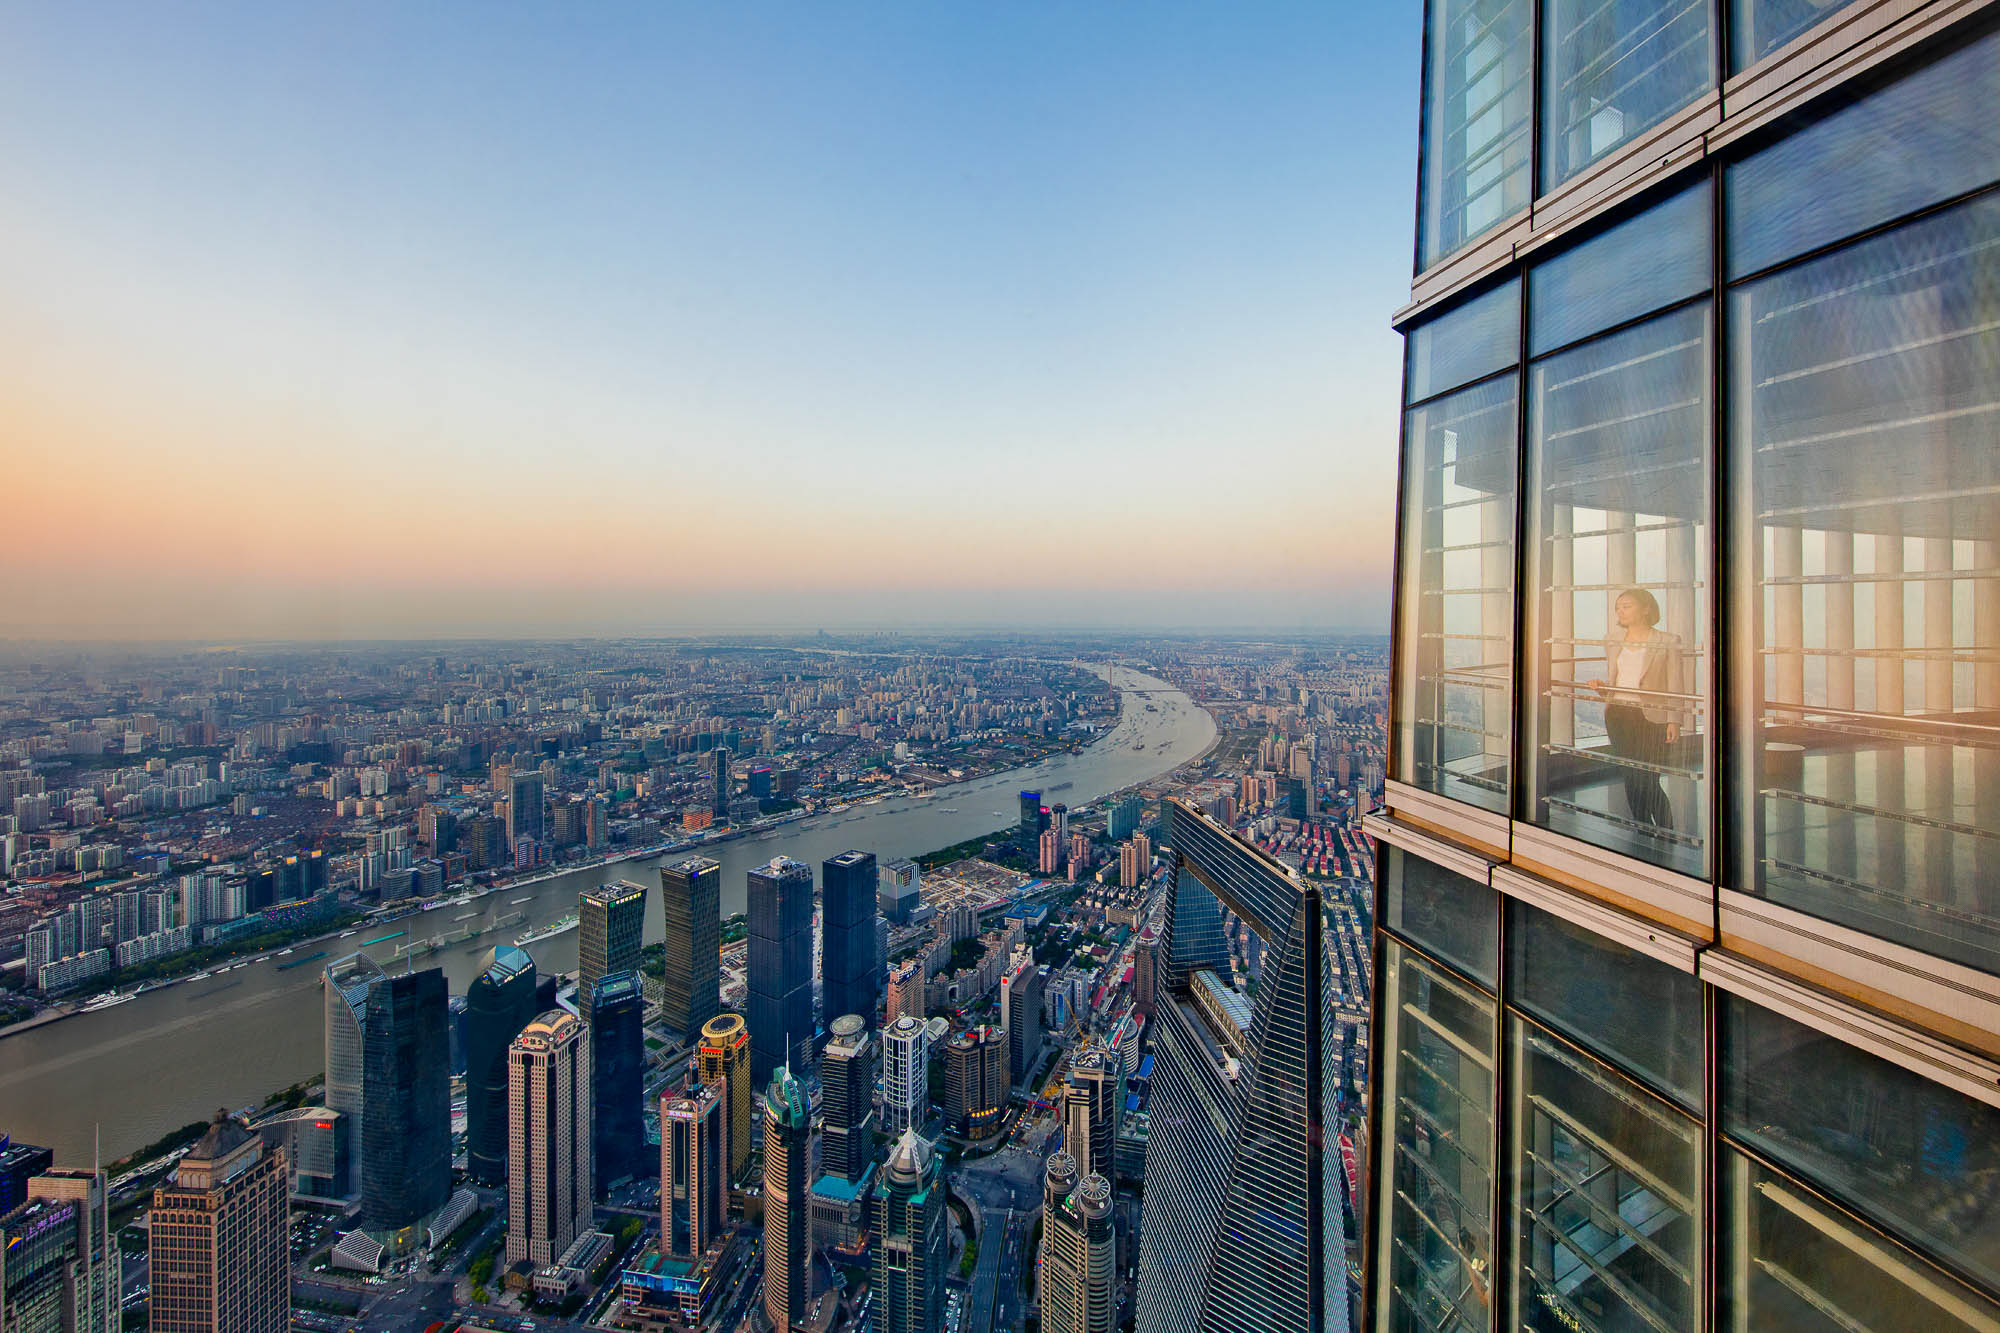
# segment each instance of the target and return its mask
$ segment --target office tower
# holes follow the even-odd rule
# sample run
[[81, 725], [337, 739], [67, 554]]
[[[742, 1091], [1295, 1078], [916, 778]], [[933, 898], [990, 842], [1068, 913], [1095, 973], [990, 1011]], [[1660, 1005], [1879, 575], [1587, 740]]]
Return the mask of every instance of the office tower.
[[810, 1118], [805, 1087], [787, 1067], [781, 1066], [769, 1084], [764, 1111], [764, 1295], [765, 1311], [774, 1330], [789, 1330], [803, 1312], [810, 1292], [812, 1270], [808, 1242], [808, 1179], [810, 1167]]
[[1138, 830], [1143, 821], [1144, 801], [1140, 796], [1134, 795], [1120, 799], [1113, 804], [1107, 818], [1107, 836], [1114, 841], [1125, 839]]
[[660, 869], [664, 933], [661, 1022], [672, 1031], [691, 1038], [720, 1011], [720, 863], [707, 857], [692, 857]]
[[833, 1020], [830, 1040], [822, 1055], [820, 1070], [822, 1086], [822, 1171], [850, 1183], [861, 1181], [874, 1157], [874, 1132], [875, 1042], [862, 1017], [849, 1013]]
[[945, 1114], [954, 1131], [967, 1138], [985, 1138], [999, 1130], [1010, 1093], [1007, 1032], [986, 1024], [953, 1034], [944, 1045]]
[[929, 1028], [921, 1016], [903, 1015], [892, 1021], [883, 1034], [883, 1130], [890, 1134], [923, 1127], [928, 1117]]
[[702, 1084], [721, 1089], [728, 1151], [728, 1167], [731, 1180], [738, 1178], [751, 1154], [751, 1109], [753, 1086], [750, 1076], [750, 1037], [744, 1020], [740, 1015], [724, 1013], [708, 1021], [701, 1030], [698, 1052], [698, 1071]]
[[363, 1090], [361, 1115], [362, 1217], [368, 1230], [396, 1231], [414, 1225], [443, 1207], [451, 1194], [452, 1160], [447, 1020], [449, 991], [442, 968], [384, 977], [368, 989], [363, 1012]]
[[589, 1018], [592, 1092], [593, 1181], [599, 1193], [638, 1175], [643, 1168], [647, 1144], [642, 1102], [645, 1068], [644, 997], [638, 972], [618, 972], [600, 979]]
[[696, 1083], [661, 1098], [660, 1230], [662, 1251], [671, 1257], [691, 1262], [700, 1258], [713, 1240], [722, 1235], [726, 1224], [729, 1177], [727, 1138], [723, 1101], [715, 1085]]
[[732, 792], [731, 777], [732, 754], [728, 748], [719, 746], [711, 751], [712, 785], [711, 813], [717, 817], [727, 817], [729, 801]]
[[592, 1220], [590, 1056], [588, 1031], [580, 1018], [564, 1010], [552, 1010], [539, 1015], [512, 1043], [508, 1056], [510, 1080], [509, 1218], [505, 1260], [510, 1267], [525, 1260], [540, 1269], [554, 1263]]
[[541, 773], [516, 771], [509, 774], [506, 840], [509, 849], [525, 838], [540, 843], [545, 839], [543, 785]]
[[926, 980], [920, 960], [908, 958], [889, 973], [885, 1009], [885, 1024], [892, 1026], [904, 1016], [921, 1020], [925, 1012], [925, 994]]
[[1134, 950], [1133, 998], [1136, 1012], [1143, 1018], [1150, 1019], [1154, 1011], [1159, 957], [1159, 935], [1149, 926], [1140, 935]]
[[[1333, 977], [1321, 890], [1184, 801], [1168, 801], [1170, 842], [1179, 866], [1233, 913], [1267, 948], [1252, 1006], [1221, 973], [1207, 967], [1181, 972], [1157, 999], [1150, 1133], [1146, 1150], [1147, 1209], [1142, 1234], [1136, 1324], [1141, 1333], [1217, 1333], [1246, 1327], [1338, 1333], [1347, 1329], [1346, 1238], [1335, 1133], [1340, 1107]], [[1210, 903], [1177, 890], [1174, 904], [1190, 903], [1204, 929]]]
[[881, 915], [896, 924], [907, 924], [912, 914], [921, 904], [921, 871], [915, 862], [907, 858], [898, 858], [882, 863], [878, 883], [878, 909]]
[[290, 1324], [289, 1204], [285, 1156], [235, 1120], [219, 1112], [208, 1130], [155, 1191], [149, 1223], [149, 1327], [164, 1333], [286, 1333]]
[[592, 1006], [595, 987], [601, 978], [617, 972], [636, 972], [640, 969], [645, 908], [645, 886], [631, 881], [618, 880], [580, 892], [578, 904], [578, 978], [577, 1001], [579, 1011], [587, 1017]]
[[813, 878], [809, 865], [781, 857], [748, 872], [747, 1001], [753, 1087], [766, 1087], [774, 1070], [788, 1064], [802, 1070], [809, 1067], [815, 1032], [812, 944]]
[[1406, 310], [1395, 666], [1378, 875], [1366, 1310], [1379, 1327], [1498, 1327], [1972, 1328], [2000, 1321], [2000, 1108], [2000, 622], [1996, 287], [2000, 5], [1783, 4], [1567, 6], [1432, 0], [1427, 38], [1416, 275]]
[[1022, 847], [1033, 847], [1043, 828], [1041, 797], [1040, 791], [1021, 790], [1019, 794], [1019, 837]]
[[104, 1176], [95, 1171], [63, 1169], [31, 1178], [26, 1184], [26, 1200], [0, 1214], [0, 1328], [10, 1333], [111, 1333], [118, 1326], [122, 1285], [118, 1255], [111, 1249]]
[[1045, 1162], [1040, 1264], [1042, 1327], [1048, 1333], [1112, 1333], [1115, 1323], [1114, 1287], [1116, 1280], [1115, 1245], [1111, 1185], [1105, 1176], [1079, 1171], [1079, 1162], [1067, 1150], [1054, 1153]]
[[855, 1013], [871, 1021], [878, 1006], [881, 978], [875, 947], [875, 931], [878, 878], [875, 854], [851, 849], [825, 861], [822, 866], [822, 936], [821, 961], [823, 1010], [829, 1017]]
[[1062, 1106], [1065, 1150], [1074, 1158], [1081, 1176], [1099, 1175], [1108, 1181], [1115, 1180], [1114, 1143], [1121, 1082], [1118, 1058], [1093, 1044], [1076, 1053], [1066, 1075]]
[[878, 1333], [925, 1333], [944, 1328], [944, 1300], [948, 1250], [942, 1162], [931, 1143], [911, 1129], [903, 1130], [882, 1171], [874, 1202], [874, 1247], [871, 1276]]
[[508, 1109], [507, 1051], [514, 1039], [536, 1015], [537, 970], [528, 953], [512, 945], [501, 945], [489, 952], [479, 975], [469, 985], [466, 997], [466, 1038], [467, 1174], [477, 1183], [495, 1187], [507, 1181]]
[[[366, 953], [356, 953], [329, 963], [322, 974], [327, 1107], [341, 1113], [355, 1127], [363, 1125], [365, 1073], [363, 1063], [364, 1041], [363, 1021], [368, 992], [388, 974]], [[350, 1179], [358, 1189], [363, 1179], [365, 1145], [358, 1133], [351, 1143]]]
[[50, 1170], [53, 1164], [53, 1150], [36, 1145], [12, 1143], [10, 1136], [0, 1134], [0, 1212], [10, 1211], [28, 1198], [26, 1186], [29, 1180]]
[[1040, 1058], [1042, 1046], [1042, 992], [1046, 969], [1036, 965], [1032, 952], [1023, 947], [1018, 948], [1012, 966], [1003, 981], [1001, 993], [1001, 1026], [1006, 1032], [1008, 1052], [1008, 1077], [1012, 1083], [1022, 1083], [1031, 1077]]
[[603, 796], [594, 796], [587, 801], [585, 811], [584, 837], [586, 849], [591, 852], [600, 852], [608, 846], [608, 803]]
[[1038, 842], [1038, 872], [1044, 875], [1053, 875], [1059, 870], [1061, 862], [1061, 842], [1055, 830], [1051, 828], [1040, 835]]

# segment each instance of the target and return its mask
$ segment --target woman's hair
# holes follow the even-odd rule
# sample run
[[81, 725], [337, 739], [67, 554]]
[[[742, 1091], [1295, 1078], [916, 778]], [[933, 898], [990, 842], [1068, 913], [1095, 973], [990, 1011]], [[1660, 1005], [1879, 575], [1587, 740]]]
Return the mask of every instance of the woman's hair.
[[1656, 626], [1661, 618], [1661, 610], [1657, 601], [1653, 594], [1643, 587], [1631, 587], [1619, 594], [1619, 601], [1628, 598], [1633, 601], [1648, 626]]

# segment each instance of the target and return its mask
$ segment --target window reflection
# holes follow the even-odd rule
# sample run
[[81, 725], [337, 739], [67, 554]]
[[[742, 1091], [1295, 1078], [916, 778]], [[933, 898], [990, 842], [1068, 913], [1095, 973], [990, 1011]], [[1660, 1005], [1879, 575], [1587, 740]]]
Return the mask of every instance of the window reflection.
[[1558, 1333], [1604, 1330], [1651, 1330], [1666, 1333], [1695, 1328], [1699, 1301], [1700, 1123], [1610, 1069], [1518, 1018], [1510, 1024], [1514, 1061], [1514, 1308], [1511, 1328]]
[[1549, 190], [1672, 114], [1715, 85], [1711, 0], [1549, 0], [1544, 10], [1543, 145], [1542, 190]]
[[1849, 1333], [1856, 1329], [1912, 1328], [1943, 1333], [1991, 1333], [2000, 1328], [2000, 1306], [1816, 1197], [1802, 1186], [1725, 1146], [1722, 1150], [1723, 1167], [1721, 1220], [1724, 1230], [1720, 1267], [1718, 1326], [1736, 1333]]
[[1732, 29], [1731, 73], [1741, 71], [1846, 6], [1844, 0], [1733, 0], [1731, 7]]
[[1496, 985], [1499, 926], [1498, 896], [1488, 887], [1393, 846], [1383, 846], [1382, 879], [1388, 926], [1488, 986]]
[[1533, 597], [1529, 611], [1536, 649], [1530, 714], [1532, 821], [1556, 831], [1681, 872], [1700, 875], [1706, 866], [1707, 641], [1708, 309], [1692, 306], [1535, 363], [1530, 377]]
[[1515, 380], [1506, 375], [1412, 410], [1406, 417], [1401, 613], [1396, 749], [1397, 777], [1418, 787], [1501, 813], [1508, 803], [1511, 735], [1516, 428]]
[[1984, 1283], [2000, 1285], [2000, 1111], [1744, 1000], [1723, 998], [1722, 1121], [1724, 1130], [1942, 1260], [1959, 1266]]
[[1380, 1285], [1377, 1323], [1384, 1329], [1468, 1333], [1488, 1329], [1492, 1238], [1490, 1215], [1494, 1003], [1489, 997], [1452, 979], [1391, 939], [1385, 943], [1384, 1157], [1382, 1207], [1376, 1259], [1386, 1279]]
[[1434, 0], [1430, 3], [1422, 180], [1421, 265], [1426, 268], [1527, 206], [1530, 181], [1531, 49], [1529, 0]]
[[1734, 472], [1750, 481], [1735, 541], [1753, 576], [1733, 628], [1746, 708], [1739, 726], [1739, 814], [1755, 827], [1743, 872], [1758, 892], [1799, 909], [1987, 971], [2000, 971], [2000, 495], [2000, 198], [1988, 196], [1735, 290], [1729, 303], [1734, 345]]

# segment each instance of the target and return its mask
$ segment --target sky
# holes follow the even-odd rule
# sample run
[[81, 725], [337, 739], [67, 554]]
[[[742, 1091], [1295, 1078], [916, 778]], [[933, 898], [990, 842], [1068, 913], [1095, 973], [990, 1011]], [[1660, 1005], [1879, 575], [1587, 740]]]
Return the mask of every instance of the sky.
[[740, 3], [129, 4], [20, 0], [0, 7], [0, 479], [7, 517], [4, 637], [216, 639], [595, 635], [796, 627], [1384, 628], [1387, 623], [1400, 341], [1387, 322], [1409, 293], [1417, 116], [1418, 4], [1054, 0], [744, 0]]

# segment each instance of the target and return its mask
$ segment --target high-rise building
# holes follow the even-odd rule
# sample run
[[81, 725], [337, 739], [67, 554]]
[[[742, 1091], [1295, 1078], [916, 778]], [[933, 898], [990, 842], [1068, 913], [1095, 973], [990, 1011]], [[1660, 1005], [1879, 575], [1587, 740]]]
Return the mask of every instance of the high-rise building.
[[509, 1225], [505, 1254], [509, 1267], [525, 1260], [540, 1269], [557, 1261], [592, 1218], [590, 1056], [588, 1031], [580, 1017], [556, 1009], [539, 1015], [512, 1043], [508, 1056], [510, 1080]]
[[774, 1330], [790, 1330], [803, 1313], [811, 1290], [812, 1268], [808, 1237], [808, 1186], [810, 1170], [810, 1118], [805, 1087], [788, 1067], [781, 1066], [769, 1084], [764, 1106], [764, 1301], [766, 1314]]
[[1062, 1105], [1065, 1150], [1073, 1157], [1081, 1176], [1097, 1175], [1115, 1181], [1115, 1139], [1120, 1092], [1120, 1066], [1117, 1058], [1095, 1044], [1084, 1047], [1072, 1059], [1066, 1076]]
[[1149, 927], [1140, 933], [1134, 949], [1133, 997], [1135, 1009], [1142, 1018], [1150, 1019], [1154, 1011], [1159, 959], [1159, 935]]
[[733, 756], [727, 747], [717, 746], [711, 752], [710, 758], [712, 783], [711, 802], [711, 813], [718, 818], [727, 817], [732, 792], [731, 767]]
[[2000, 95], [2000, 4], [1565, 4], [1431, 0], [1424, 57], [1416, 278], [1396, 325], [1405, 334], [1400, 521], [1386, 812], [1365, 824], [1379, 842], [1365, 1310], [1383, 1328], [1972, 1328], [2000, 1323], [2000, 960], [2000, 512], [1997, 99]]
[[1112, 805], [1107, 817], [1107, 836], [1114, 841], [1123, 840], [1139, 829], [1143, 820], [1144, 801], [1139, 795], [1132, 795], [1119, 800]]
[[852, 1184], [862, 1180], [873, 1160], [875, 1121], [873, 1098], [875, 1083], [875, 1041], [864, 1020], [855, 1013], [836, 1018], [830, 1026], [832, 1034], [821, 1060], [822, 1104], [821, 1166], [824, 1173]]
[[893, 1135], [908, 1129], [922, 1129], [928, 1119], [928, 1082], [930, 1062], [930, 1028], [921, 1016], [903, 1015], [892, 1021], [883, 1033], [883, 1131]]
[[926, 979], [921, 962], [916, 959], [907, 959], [889, 973], [885, 1006], [885, 1024], [891, 1026], [904, 1016], [921, 1020], [925, 1014], [925, 999]]
[[913, 1130], [903, 1130], [880, 1175], [874, 1203], [874, 1244], [871, 1275], [878, 1333], [927, 1333], [944, 1328], [946, 1263], [948, 1258], [942, 1161], [931, 1143]]
[[662, 1251], [668, 1256], [692, 1263], [700, 1259], [712, 1241], [723, 1233], [727, 1217], [729, 1178], [727, 1138], [723, 1100], [715, 1085], [693, 1083], [680, 1092], [666, 1094], [660, 1101], [661, 1147], [660, 1229]]
[[723, 1104], [730, 1179], [737, 1179], [747, 1163], [752, 1149], [751, 1124], [753, 1085], [750, 1076], [750, 1039], [744, 1019], [740, 1015], [724, 1013], [708, 1021], [702, 1028], [697, 1053], [699, 1078], [704, 1085], [719, 1089]]
[[908, 924], [912, 914], [921, 904], [921, 871], [915, 862], [906, 857], [883, 862], [880, 868], [877, 903], [880, 914], [895, 924]]
[[512, 848], [525, 838], [538, 843], [545, 841], [544, 794], [541, 773], [533, 771], [512, 771], [509, 776], [507, 816], [505, 833], [507, 845]]
[[999, 1130], [1010, 1093], [1008, 1039], [1005, 1030], [987, 1024], [953, 1034], [944, 1044], [944, 1112], [954, 1131], [967, 1138], [986, 1138]]
[[384, 977], [368, 989], [363, 1012], [363, 1088], [361, 1116], [362, 1220], [369, 1231], [398, 1231], [417, 1224], [444, 1206], [451, 1194], [452, 1166], [447, 982], [441, 968]]
[[829, 1017], [855, 1013], [872, 1022], [880, 997], [881, 974], [875, 950], [876, 902], [879, 883], [875, 854], [851, 849], [823, 862], [821, 874], [822, 924], [821, 968], [824, 1011]]
[[120, 1325], [121, 1267], [116, 1251], [111, 1248], [105, 1182], [101, 1173], [90, 1170], [51, 1170], [26, 1182], [26, 1199], [0, 1215], [0, 1328], [10, 1333], [110, 1333]]
[[1054, 828], [1043, 831], [1038, 840], [1038, 871], [1044, 875], [1054, 875], [1061, 867], [1061, 840]]
[[1176, 867], [1208, 890], [1209, 900], [1177, 889], [1173, 904], [1191, 906], [1203, 930], [1218, 899], [1266, 946], [1253, 1006], [1229, 982], [1228, 973], [1206, 967], [1176, 972], [1171, 990], [1158, 997], [1136, 1321], [1140, 1333], [1216, 1333], [1248, 1327], [1316, 1333], [1342, 1333], [1348, 1326], [1346, 1237], [1335, 1130], [1340, 1109], [1334, 979], [1322, 891], [1183, 800], [1167, 802]]
[[537, 971], [529, 954], [513, 945], [501, 945], [492, 950], [466, 992], [466, 1029], [467, 1173], [477, 1183], [496, 1186], [506, 1182], [509, 1113], [507, 1052], [513, 1040], [536, 1016]]
[[691, 857], [660, 869], [664, 928], [661, 1021], [668, 1029], [690, 1038], [720, 1012], [720, 863], [706, 857]]
[[154, 1192], [149, 1225], [149, 1327], [167, 1333], [286, 1333], [290, 1325], [289, 1199], [284, 1154], [233, 1119], [218, 1112], [209, 1129]]
[[1079, 1175], [1079, 1163], [1066, 1149], [1052, 1154], [1045, 1163], [1040, 1263], [1041, 1326], [1048, 1333], [1111, 1333], [1116, 1326], [1116, 1266], [1111, 1184], [1105, 1176], [1086, 1172]]
[[766, 1087], [773, 1072], [786, 1064], [802, 1071], [810, 1066], [816, 1026], [813, 997], [812, 923], [814, 888], [811, 867], [781, 856], [748, 872], [747, 917], [747, 1015], [751, 1041], [751, 1075], [754, 1087]]
[[[328, 964], [323, 973], [324, 1049], [326, 1076], [326, 1104], [358, 1128], [364, 1123], [363, 1020], [368, 992], [388, 974], [369, 955], [357, 952]], [[350, 1142], [350, 1178], [358, 1189], [362, 1180], [364, 1145], [357, 1133]]]
[[1044, 826], [1040, 791], [1022, 790], [1019, 794], [1019, 819], [1018, 836], [1023, 847], [1034, 847]]
[[645, 1069], [644, 996], [638, 972], [616, 972], [600, 979], [589, 1016], [592, 1093], [592, 1178], [598, 1193], [637, 1176], [644, 1169], [647, 1146], [642, 1102]]
[[646, 886], [629, 880], [618, 880], [580, 892], [578, 904], [578, 971], [577, 1006], [587, 1018], [594, 1002], [594, 991], [600, 979], [617, 972], [638, 973], [642, 955]]
[[1035, 962], [1032, 952], [1023, 946], [1018, 949], [1001, 989], [1001, 1025], [1006, 1033], [1008, 1052], [1008, 1078], [1017, 1085], [1030, 1078], [1041, 1055], [1043, 1034], [1042, 1025], [1043, 987], [1046, 969]]
[[11, 1211], [28, 1198], [27, 1185], [29, 1180], [50, 1170], [53, 1165], [54, 1155], [52, 1149], [36, 1145], [12, 1142], [10, 1136], [0, 1134], [0, 1213]]
[[1152, 851], [1149, 839], [1144, 834], [1136, 833], [1120, 847], [1120, 886], [1125, 887], [1135, 887], [1144, 883], [1150, 872], [1152, 861]]

